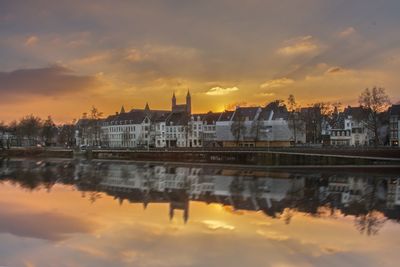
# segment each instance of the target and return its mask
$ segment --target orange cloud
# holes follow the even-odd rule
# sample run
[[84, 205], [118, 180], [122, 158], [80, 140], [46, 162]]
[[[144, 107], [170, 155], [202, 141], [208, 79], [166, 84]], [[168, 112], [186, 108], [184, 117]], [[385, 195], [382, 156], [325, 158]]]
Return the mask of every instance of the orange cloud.
[[267, 81], [260, 85], [260, 88], [277, 88], [289, 85], [290, 84], [294, 83], [294, 80], [286, 78], [281, 78], [279, 79], [275, 79]]
[[206, 92], [207, 95], [216, 96], [226, 95], [233, 92], [238, 91], [239, 91], [239, 88], [237, 87], [229, 87], [225, 88], [221, 87], [217, 86], [219, 87], [214, 87], [210, 89]]
[[308, 35], [309, 36], [304, 36], [296, 38], [291, 40], [285, 41], [284, 46], [278, 49], [277, 53], [286, 56], [291, 56], [303, 54], [308, 54], [314, 52], [319, 48], [314, 39], [312, 36]]

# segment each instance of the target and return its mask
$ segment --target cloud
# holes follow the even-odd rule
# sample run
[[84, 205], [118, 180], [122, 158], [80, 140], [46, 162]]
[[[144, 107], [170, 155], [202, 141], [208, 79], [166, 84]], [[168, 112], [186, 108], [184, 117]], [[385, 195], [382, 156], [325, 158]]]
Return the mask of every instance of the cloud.
[[103, 61], [111, 57], [110, 53], [106, 52], [100, 52], [102, 53], [92, 54], [92, 55], [77, 59], [72, 61], [71, 63], [73, 64], [82, 65], [86, 65], [95, 64]]
[[314, 52], [318, 49], [318, 45], [316, 44], [314, 39], [312, 36], [308, 35], [309, 36], [304, 36], [296, 38], [291, 40], [285, 41], [284, 46], [278, 49], [277, 53], [286, 56], [291, 56], [304, 54], [308, 54]]
[[347, 37], [354, 34], [356, 32], [355, 28], [351, 27], [349, 27], [345, 29], [342, 31], [338, 33], [339, 37], [343, 37], [341, 38]]
[[294, 83], [294, 80], [286, 78], [282, 78], [278, 79], [275, 79], [267, 81], [260, 85], [260, 88], [264, 88], [262, 89], [269, 88], [277, 88], [289, 85], [290, 84]]
[[24, 45], [28, 47], [34, 46], [39, 40], [40, 39], [36, 36], [31, 36], [29, 37], [25, 40]]
[[261, 95], [266, 97], [270, 97], [275, 96], [275, 93], [271, 92], [262, 92]]
[[328, 69], [325, 73], [326, 74], [341, 74], [346, 72], [346, 70], [342, 68], [338, 67], [332, 67]]
[[165, 59], [190, 60], [197, 58], [199, 52], [195, 48], [179, 46], [171, 45], [148, 44], [141, 47], [135, 47], [128, 50], [125, 58], [131, 62], [154, 61]]
[[84, 91], [99, 85], [99, 81], [95, 76], [79, 75], [76, 74], [71, 70], [62, 66], [56, 65], [45, 67], [46, 68], [26, 69], [20, 69], [9, 72], [0, 72], [0, 93], [9, 95], [14, 94], [18, 95], [22, 93], [32, 95], [58, 95], [66, 93]]
[[210, 88], [206, 93], [208, 95], [217, 96], [226, 95], [232, 92], [239, 91], [239, 88], [237, 87], [229, 87], [225, 88], [219, 87], [212, 87], [214, 88]]

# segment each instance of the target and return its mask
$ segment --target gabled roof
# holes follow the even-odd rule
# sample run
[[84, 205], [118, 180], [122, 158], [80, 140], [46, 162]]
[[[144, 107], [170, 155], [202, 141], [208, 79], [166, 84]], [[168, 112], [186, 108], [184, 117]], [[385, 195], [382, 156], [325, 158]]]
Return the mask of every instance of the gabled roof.
[[222, 114], [221, 112], [217, 113], [214, 113], [210, 111], [202, 116], [202, 121], [207, 125], [214, 125], [218, 120]]
[[161, 110], [136, 109], [132, 109], [131, 111], [122, 113], [117, 113], [116, 115], [112, 115], [106, 118], [104, 122], [114, 122], [118, 123], [137, 124], [141, 124], [144, 120], [146, 117], [153, 121], [156, 121], [161, 119], [162, 117], [165, 120], [170, 113], [169, 111]]
[[389, 112], [390, 116], [400, 116], [400, 104], [396, 104], [398, 105], [393, 105], [389, 108]]
[[238, 107], [235, 112], [233, 117], [232, 120], [238, 120], [239, 118], [246, 119], [246, 118], [251, 121], [254, 120], [257, 114], [260, 107]]
[[343, 113], [345, 117], [349, 117], [350, 116], [355, 120], [361, 121], [362, 120], [367, 120], [369, 114], [368, 109], [366, 109], [362, 107], [353, 107], [349, 106], [344, 109]]
[[171, 113], [167, 118], [166, 123], [167, 126], [172, 126], [181, 125], [179, 126], [187, 125], [190, 118], [188, 114], [185, 112], [173, 112], [175, 113]]
[[[289, 114], [285, 105], [277, 105], [279, 104], [275, 102], [271, 102], [263, 108], [259, 116], [259, 119], [262, 120], [270, 120], [268, 119], [274, 120], [283, 119], [287, 120]], [[272, 113], [272, 117], [271, 115]]]
[[229, 111], [225, 110], [225, 111], [221, 113], [220, 118], [219, 116], [218, 121], [230, 121], [234, 112], [235, 111]]

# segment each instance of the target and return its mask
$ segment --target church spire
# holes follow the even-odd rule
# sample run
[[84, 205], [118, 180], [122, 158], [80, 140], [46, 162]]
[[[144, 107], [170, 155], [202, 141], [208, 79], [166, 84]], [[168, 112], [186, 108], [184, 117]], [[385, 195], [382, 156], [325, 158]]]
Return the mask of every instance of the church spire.
[[120, 114], [126, 113], [125, 112], [125, 110], [123, 104], [121, 107]]
[[150, 111], [150, 106], [149, 108], [148, 102], [146, 102], [145, 111]]
[[172, 109], [173, 111], [176, 105], [176, 100], [175, 91], [173, 92], [172, 101]]
[[191, 114], [191, 97], [189, 89], [188, 89], [186, 97], [186, 112], [189, 114]]

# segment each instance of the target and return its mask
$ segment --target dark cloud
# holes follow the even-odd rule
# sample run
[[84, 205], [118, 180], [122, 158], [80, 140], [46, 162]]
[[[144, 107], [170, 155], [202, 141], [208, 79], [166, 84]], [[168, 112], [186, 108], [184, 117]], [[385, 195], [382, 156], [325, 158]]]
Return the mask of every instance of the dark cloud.
[[87, 90], [94, 87], [99, 84], [98, 80], [93, 76], [77, 75], [71, 70], [62, 66], [55, 65], [43, 68], [25, 69], [20, 69], [9, 72], [0, 72], [0, 93], [8, 95], [17, 94], [42, 95], [50, 95], [50, 96], [63, 94], [73, 92], [78, 92], [83, 90]]
[[331, 67], [333, 68], [329, 68], [326, 72], [328, 74], [337, 74], [345, 72], [345, 70], [339, 67]]

